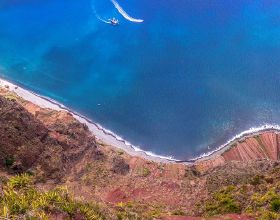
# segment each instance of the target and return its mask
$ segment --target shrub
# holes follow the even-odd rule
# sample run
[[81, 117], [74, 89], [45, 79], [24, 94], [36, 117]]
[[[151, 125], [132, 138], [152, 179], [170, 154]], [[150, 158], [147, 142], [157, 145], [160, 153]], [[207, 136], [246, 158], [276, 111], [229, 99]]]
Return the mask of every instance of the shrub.
[[250, 180], [250, 184], [255, 186], [260, 184], [262, 180], [263, 177], [258, 175], [257, 175]]
[[139, 175], [143, 177], [146, 177], [150, 175], [151, 173], [151, 172], [148, 168], [144, 167], [140, 168], [139, 168], [137, 172], [138, 174]]
[[3, 184], [3, 194], [0, 198], [0, 218], [9, 219], [49, 219], [48, 216], [53, 214], [62, 213], [67, 213], [69, 218], [73, 217], [76, 214], [82, 215], [84, 219], [94, 220], [105, 219], [105, 217], [97, 204], [89, 203], [78, 202], [74, 200], [73, 196], [70, 195], [67, 189], [62, 187], [51, 190], [46, 192], [40, 191], [36, 188], [33, 182], [33, 179], [30, 175], [24, 174], [11, 177], [8, 182]]
[[13, 156], [9, 156], [5, 158], [4, 163], [7, 168], [9, 168], [14, 164], [14, 160], [15, 161]]
[[270, 204], [271, 206], [271, 211], [280, 213], [280, 198], [275, 198], [277, 199], [273, 199]]
[[17, 175], [11, 178], [8, 182], [8, 187], [12, 189], [17, 188], [23, 188], [29, 186], [32, 182], [31, 176], [27, 174], [23, 174], [21, 175]]
[[205, 209], [207, 209], [205, 211], [210, 215], [222, 214], [231, 213], [239, 213], [241, 212], [241, 208], [239, 203], [234, 199], [233, 194], [235, 187], [233, 186], [228, 186], [227, 188], [218, 192], [214, 193], [213, 197], [209, 200], [207, 201]]
[[171, 213], [173, 215], [184, 216], [185, 214], [185, 212], [181, 210], [176, 210]]

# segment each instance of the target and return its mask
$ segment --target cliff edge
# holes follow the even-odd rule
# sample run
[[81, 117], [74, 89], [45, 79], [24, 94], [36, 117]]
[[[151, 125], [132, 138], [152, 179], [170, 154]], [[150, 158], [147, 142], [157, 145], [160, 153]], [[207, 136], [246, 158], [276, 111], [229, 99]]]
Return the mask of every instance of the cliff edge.
[[[7, 184], [3, 182], [0, 186], [4, 190], [17, 180], [22, 183], [21, 175], [27, 174], [32, 176], [35, 189], [42, 191], [53, 190], [63, 187], [78, 201], [72, 210], [63, 206], [55, 213], [51, 208], [39, 209], [49, 219], [186, 219], [280, 219], [280, 175], [279, 150], [279, 136], [277, 132], [269, 131], [241, 139], [229, 146], [227, 150], [214, 156], [210, 159], [189, 164], [166, 163], [150, 161], [143, 158], [129, 155], [125, 152], [103, 143], [96, 139], [86, 126], [75, 119], [70, 112], [42, 108], [18, 96], [7, 88], [0, 88], [0, 179], [12, 178]], [[4, 215], [1, 210], [7, 210], [17, 216], [25, 217], [32, 212], [30, 206], [25, 204], [24, 209], [14, 209], [13, 204], [4, 205], [0, 202], [0, 215]], [[89, 201], [97, 203], [105, 207], [103, 214], [93, 218], [86, 212], [84, 203]], [[23, 188], [13, 188], [24, 195], [28, 192], [24, 184]], [[0, 201], [6, 200], [6, 193], [0, 193]], [[68, 193], [63, 201], [68, 204], [73, 201], [68, 199]], [[38, 191], [39, 196], [46, 195]]]

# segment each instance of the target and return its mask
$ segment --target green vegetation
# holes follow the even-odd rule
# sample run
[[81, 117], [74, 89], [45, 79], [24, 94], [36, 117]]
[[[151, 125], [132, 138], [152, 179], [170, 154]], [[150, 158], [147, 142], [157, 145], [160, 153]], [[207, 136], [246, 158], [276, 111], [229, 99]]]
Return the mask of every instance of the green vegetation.
[[12, 156], [8, 156], [7, 158], [6, 156], [4, 163], [7, 168], [11, 167], [14, 163], [14, 157]]
[[123, 203], [125, 202], [121, 202], [116, 205], [117, 212], [117, 216], [118, 220], [143, 220], [141, 219], [149, 220], [158, 219], [162, 216], [167, 215], [169, 214], [163, 212], [163, 207], [159, 205], [153, 205], [151, 204], [149, 205], [136, 202], [129, 202]]
[[263, 178], [263, 176], [257, 175], [251, 179], [250, 178], [250, 182], [249, 180], [250, 184], [255, 186], [261, 184], [261, 182]]
[[265, 220], [280, 219], [280, 195], [279, 172], [276, 176], [276, 171], [271, 174], [267, 176], [257, 175], [250, 179], [247, 184], [243, 184], [235, 186], [227, 186], [220, 190], [215, 191], [209, 195], [208, 199], [204, 202], [197, 204], [197, 209], [202, 215], [206, 216], [210, 216], [231, 213], [245, 213], [254, 217], [261, 220]]
[[271, 210], [274, 212], [278, 212], [279, 214], [280, 210], [280, 198], [275, 198], [277, 199], [272, 200], [270, 204], [271, 204]]
[[222, 214], [231, 213], [240, 213], [241, 209], [240, 204], [234, 199], [233, 192], [235, 191], [235, 187], [233, 186], [228, 186], [227, 188], [218, 192], [214, 193], [213, 198], [213, 200], [207, 202], [206, 205], [206, 212], [210, 215]]
[[173, 215], [183, 216], [187, 214], [182, 210], [178, 209], [180, 210], [176, 210], [170, 213]]
[[140, 168], [137, 170], [137, 174], [140, 176], [145, 177], [149, 176], [151, 173], [151, 172], [148, 168], [144, 167], [141, 167], [143, 168]]
[[260, 219], [280, 219], [280, 199], [279, 188], [277, 187], [272, 187], [272, 188], [268, 190], [264, 193], [258, 192], [259, 193], [254, 193], [251, 199], [250, 203], [250, 207], [247, 208], [247, 212], [250, 213], [255, 213], [260, 216]]
[[53, 216], [60, 214], [67, 218], [71, 218], [77, 216], [81, 216], [85, 219], [94, 220], [105, 219], [105, 217], [97, 204], [90, 203], [86, 203], [74, 200], [66, 188], [61, 187], [45, 192], [39, 190], [34, 186], [33, 177], [27, 174], [22, 174], [10, 178], [7, 182], [2, 184], [2, 194], [0, 197], [0, 218], [11, 219], [48, 219]]
[[123, 150], [119, 149], [117, 150], [117, 154], [121, 156], [122, 155], [125, 153]]

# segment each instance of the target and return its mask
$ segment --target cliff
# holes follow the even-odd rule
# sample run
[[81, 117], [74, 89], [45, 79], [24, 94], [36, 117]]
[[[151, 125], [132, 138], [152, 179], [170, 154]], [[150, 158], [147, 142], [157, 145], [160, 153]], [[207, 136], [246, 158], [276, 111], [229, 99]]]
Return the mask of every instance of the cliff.
[[199, 161], [195, 164], [200, 171], [205, 171], [212, 168], [223, 165], [230, 161], [238, 161], [243, 162], [261, 160], [280, 160], [280, 137], [278, 131], [265, 131], [255, 135], [248, 136], [236, 141], [228, 147], [228, 149], [224, 152], [214, 156], [210, 159]]
[[280, 138], [278, 133], [274, 132], [263, 132], [261, 134], [246, 138], [246, 139], [239, 141], [230, 148], [229, 150], [222, 154], [222, 157], [227, 161], [231, 161], [233, 160], [238, 161], [242, 161], [255, 160], [264, 159], [279, 160], [280, 158]]
[[[107, 208], [102, 218], [113, 219], [202, 219], [202, 217], [217, 216], [210, 219], [252, 219], [256, 218], [265, 219], [279, 219], [280, 204], [279, 189], [280, 174], [279, 153], [279, 138], [277, 132], [266, 132], [240, 140], [228, 148], [225, 152], [210, 159], [192, 164], [160, 163], [129, 155], [123, 151], [98, 141], [85, 125], [78, 121], [68, 112], [42, 108], [18, 96], [6, 88], [0, 88], [0, 157], [1, 179], [23, 173], [30, 173], [33, 177], [35, 186], [41, 190], [51, 190], [57, 187], [66, 187], [78, 201], [87, 202], [96, 202]], [[59, 209], [58, 213], [53, 213], [50, 209], [43, 210], [48, 219], [56, 219], [58, 215], [63, 219], [69, 218], [76, 219], [90, 219], [85, 215], [81, 215], [81, 208], [75, 208], [75, 215], [67, 209]], [[25, 211], [21, 211], [20, 215], [26, 215], [29, 210], [27, 206]], [[197, 218], [191, 218], [186, 216], [197, 216]], [[1, 194], [0, 200], [4, 198]], [[9, 205], [8, 209], [12, 209]]]

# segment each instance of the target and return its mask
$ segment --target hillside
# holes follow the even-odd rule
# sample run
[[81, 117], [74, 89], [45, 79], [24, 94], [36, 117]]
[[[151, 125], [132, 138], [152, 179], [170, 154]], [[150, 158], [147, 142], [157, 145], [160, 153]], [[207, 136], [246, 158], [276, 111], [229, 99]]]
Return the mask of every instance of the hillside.
[[[43, 109], [36, 105], [21, 98], [6, 88], [0, 88], [0, 141], [1, 173], [2, 179], [13, 178], [17, 174], [28, 173], [32, 180], [28, 187], [32, 187], [41, 193], [54, 190], [58, 187], [67, 188], [67, 192], [72, 195], [71, 202], [82, 204], [95, 203], [102, 211], [102, 219], [193, 219], [185, 216], [208, 217], [219, 219], [280, 219], [280, 177], [279, 148], [279, 138], [277, 132], [266, 132], [253, 137], [249, 137], [241, 140], [226, 151], [210, 160], [197, 162], [193, 164], [160, 163], [130, 156], [123, 151], [106, 145], [95, 138], [85, 125], [76, 120], [69, 112]], [[57, 219], [58, 213], [61, 219], [91, 219], [81, 211], [81, 206], [75, 206], [75, 214], [60, 208], [54, 209], [47, 208], [42, 210], [47, 219]], [[18, 216], [26, 216], [31, 209], [27, 207], [23, 211], [11, 213], [11, 206], [7, 207], [0, 203], [0, 210], [7, 209], [9, 213]], [[2, 190], [7, 187], [3, 181]], [[2, 201], [5, 197], [5, 192], [1, 197]]]

